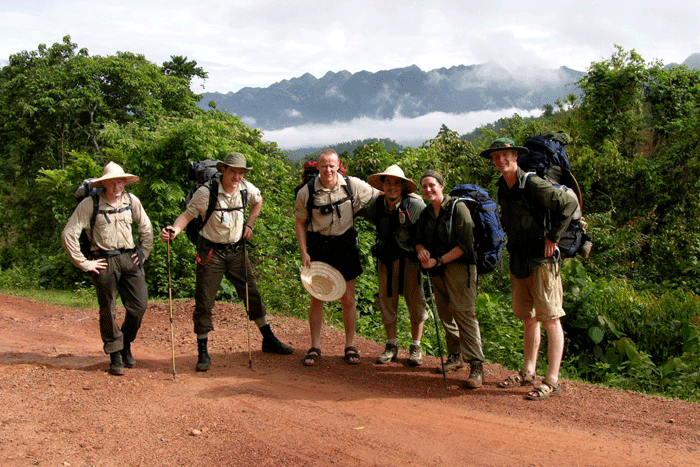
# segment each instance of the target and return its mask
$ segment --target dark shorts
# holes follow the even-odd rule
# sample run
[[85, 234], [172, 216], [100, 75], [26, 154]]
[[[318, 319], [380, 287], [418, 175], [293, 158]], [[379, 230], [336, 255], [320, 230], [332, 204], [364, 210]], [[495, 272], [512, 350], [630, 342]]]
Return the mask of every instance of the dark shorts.
[[338, 269], [346, 281], [352, 280], [358, 277], [363, 271], [356, 243], [357, 233], [353, 227], [341, 236], [326, 236], [311, 232], [307, 232], [307, 251], [312, 261], [320, 261], [325, 262]]

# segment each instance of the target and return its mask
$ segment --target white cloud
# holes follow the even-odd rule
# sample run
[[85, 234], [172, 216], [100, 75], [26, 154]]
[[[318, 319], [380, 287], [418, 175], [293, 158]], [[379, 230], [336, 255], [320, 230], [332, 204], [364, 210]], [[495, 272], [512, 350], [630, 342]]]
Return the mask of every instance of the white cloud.
[[35, 50], [40, 43], [51, 45], [68, 33], [78, 46], [87, 48], [91, 54], [108, 55], [120, 51], [139, 52], [155, 63], [161, 63], [172, 55], [184, 55], [209, 71], [206, 90], [226, 93], [246, 86], [261, 87], [308, 73], [322, 77], [327, 71], [377, 71], [416, 65], [425, 70], [491, 62], [509, 70], [537, 68], [555, 69], [563, 65], [584, 72], [592, 62], [609, 58], [617, 44], [640, 53], [645, 60], [661, 59], [665, 62], [680, 62], [700, 49], [700, 35], [696, 34], [700, 13], [695, 2], [678, 0], [641, 4], [627, 0], [562, 0], [558, 2], [501, 0], [482, 2], [463, 0], [432, 0], [401, 2], [397, 0], [356, 0], [352, 2], [293, 0], [237, 0], [233, 1], [205, 0], [122, 0], [28, 1], [0, 0], [0, 61], [23, 50]]
[[389, 120], [377, 120], [364, 117], [347, 122], [336, 122], [326, 125], [303, 125], [265, 132], [263, 140], [275, 142], [284, 150], [290, 150], [306, 147], [324, 146], [339, 143], [370, 138], [389, 138], [403, 145], [417, 146], [436, 136], [443, 124], [460, 134], [467, 133], [480, 126], [517, 113], [524, 117], [537, 116], [541, 114], [541, 110], [525, 110], [512, 108], [498, 111], [483, 111], [460, 114], [450, 114], [439, 112], [432, 113], [415, 118], [396, 118]]

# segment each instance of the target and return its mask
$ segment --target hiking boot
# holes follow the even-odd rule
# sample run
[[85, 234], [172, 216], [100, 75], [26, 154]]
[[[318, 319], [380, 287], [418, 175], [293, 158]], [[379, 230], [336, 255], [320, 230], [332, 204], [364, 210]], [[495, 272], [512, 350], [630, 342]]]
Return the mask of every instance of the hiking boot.
[[123, 365], [120, 351], [110, 353], [110, 360], [109, 374], [116, 375], [120, 376], [125, 374], [125, 370]]
[[274, 353], [283, 355], [287, 355], [293, 353], [293, 347], [283, 343], [280, 341], [273, 334], [262, 338], [262, 351], [266, 353]]
[[196, 371], [207, 371], [210, 367], [210, 362], [211, 360], [207, 350], [208, 342], [208, 338], [204, 338], [202, 339], [197, 339], [198, 353], [198, 361], [196, 365]]
[[422, 365], [423, 361], [421, 345], [417, 344], [412, 344], [409, 348], [409, 354], [408, 365], [414, 367]]
[[130, 342], [125, 342], [123, 348], [120, 352], [123, 362], [124, 366], [127, 368], [133, 368], [136, 363], [135, 359], [131, 353]]
[[471, 389], [481, 388], [483, 381], [483, 362], [476, 360], [471, 360], [470, 363], [470, 373], [468, 378], [466, 382], [466, 388]]
[[[448, 358], [444, 365], [445, 370], [446, 374], [448, 372], [458, 371], [463, 369], [467, 366], [462, 359], [461, 354], [449, 354]], [[442, 374], [442, 368], [436, 368], [436, 373]]]
[[376, 363], [381, 364], [386, 364], [397, 359], [398, 354], [399, 350], [397, 345], [387, 343], [384, 352], [377, 358]]

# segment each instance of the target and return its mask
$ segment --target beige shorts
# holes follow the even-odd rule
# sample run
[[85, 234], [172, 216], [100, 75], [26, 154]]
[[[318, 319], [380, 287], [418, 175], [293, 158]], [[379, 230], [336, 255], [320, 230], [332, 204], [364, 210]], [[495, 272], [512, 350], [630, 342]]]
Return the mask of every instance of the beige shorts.
[[563, 317], [565, 313], [563, 309], [563, 288], [560, 273], [560, 263], [546, 263], [537, 268], [530, 276], [524, 279], [518, 279], [511, 275], [512, 293], [512, 308], [515, 316], [520, 319], [536, 318], [540, 322]]

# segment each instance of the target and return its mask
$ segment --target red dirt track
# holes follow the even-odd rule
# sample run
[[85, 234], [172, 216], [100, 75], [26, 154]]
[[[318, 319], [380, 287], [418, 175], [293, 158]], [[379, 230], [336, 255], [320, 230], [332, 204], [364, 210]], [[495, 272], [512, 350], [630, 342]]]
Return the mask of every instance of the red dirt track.
[[260, 333], [252, 326], [252, 370], [249, 364], [246, 324], [241, 307], [220, 303], [214, 309], [216, 330], [210, 335], [211, 371], [195, 373], [196, 345], [191, 322], [193, 300], [174, 302], [175, 360], [177, 374], [173, 375], [168, 302], [149, 305], [140, 334], [132, 347], [138, 365], [120, 377], [107, 374], [108, 358], [101, 350], [96, 310], [82, 310], [50, 305], [0, 294], [0, 466], [384, 466], [395, 465], [418, 466], [667, 466], [700, 465], [700, 405], [564, 381], [561, 395], [537, 403], [522, 399], [526, 389], [501, 390], [495, 384], [510, 374], [498, 365], [485, 365], [485, 385], [474, 391], [463, 389], [467, 371], [449, 375], [447, 390], [440, 374], [432, 373], [440, 359], [429, 357], [419, 369], [405, 366], [407, 355], [404, 349], [398, 362], [382, 366], [373, 363], [383, 347], [363, 339], [355, 341], [364, 361], [353, 367], [342, 361], [343, 331], [324, 326], [321, 361], [310, 369], [300, 364], [309, 343], [307, 322], [278, 316], [269, 317], [276, 336], [296, 347], [293, 356], [262, 354]]

